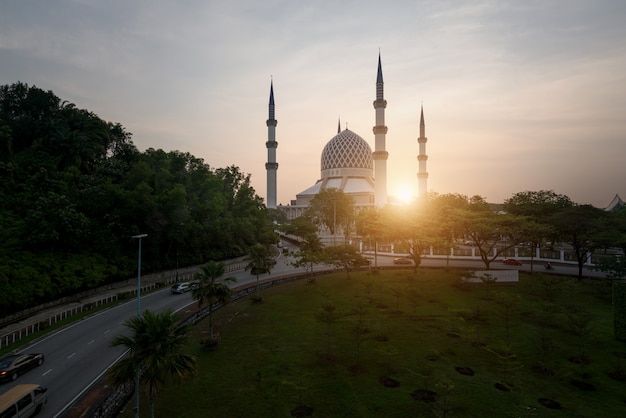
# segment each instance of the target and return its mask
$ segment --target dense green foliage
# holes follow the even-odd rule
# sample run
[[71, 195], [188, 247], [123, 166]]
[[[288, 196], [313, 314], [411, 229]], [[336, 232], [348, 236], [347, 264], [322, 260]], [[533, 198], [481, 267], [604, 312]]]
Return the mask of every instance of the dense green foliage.
[[616, 338], [626, 342], [626, 281], [618, 280], [613, 283], [613, 292], [614, 314], [614, 319], [615, 323], [614, 325]]
[[0, 87], [0, 317], [30, 306], [102, 284], [132, 277], [137, 269], [137, 242], [130, 237], [137, 234], [147, 234], [142, 243], [142, 271], [155, 271], [181, 265], [195, 265], [245, 254], [248, 247], [258, 242], [269, 243], [276, 241], [269, 215], [261, 199], [250, 185], [250, 176], [240, 172], [236, 166], [212, 168], [201, 159], [184, 152], [152, 149], [140, 153], [131, 140], [131, 135], [118, 123], [105, 122], [93, 113], [61, 100], [51, 92], [20, 83]]
[[[518, 285], [462, 285], [459, 271], [421, 270], [411, 271], [354, 272], [348, 280], [343, 272], [318, 278], [314, 283], [295, 282], [265, 290], [266, 304], [252, 304], [247, 298], [235, 301], [216, 312], [214, 320], [222, 341], [216, 351], [203, 351], [201, 343], [209, 327], [207, 320], [195, 326], [188, 350], [198, 357], [198, 375], [194, 380], [164, 389], [157, 400], [157, 416], [204, 417], [208, 415], [224, 417], [289, 417], [298, 406], [312, 408], [314, 417], [520, 417], [524, 416], [561, 417], [623, 416], [626, 384], [626, 345], [614, 338], [610, 282], [597, 280], [578, 280], [539, 274], [522, 274]], [[423, 389], [435, 392], [431, 402], [418, 397]], [[543, 405], [541, 399], [551, 400], [562, 409], [552, 409]], [[472, 369], [474, 375], [460, 374], [458, 368]]]

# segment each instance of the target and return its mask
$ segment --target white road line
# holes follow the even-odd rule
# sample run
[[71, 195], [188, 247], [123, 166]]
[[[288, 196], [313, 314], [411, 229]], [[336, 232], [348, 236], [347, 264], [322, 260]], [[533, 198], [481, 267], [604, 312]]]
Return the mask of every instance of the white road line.
[[76, 355], [76, 353], [73, 353], [67, 357], [67, 359], [71, 359], [72, 357]]
[[89, 345], [95, 342], [95, 339], [91, 339], [93, 340], [89, 341], [88, 345]]
[[47, 371], [42, 374], [42, 376], [46, 376], [48, 374], [52, 371], [52, 369], [48, 369]]

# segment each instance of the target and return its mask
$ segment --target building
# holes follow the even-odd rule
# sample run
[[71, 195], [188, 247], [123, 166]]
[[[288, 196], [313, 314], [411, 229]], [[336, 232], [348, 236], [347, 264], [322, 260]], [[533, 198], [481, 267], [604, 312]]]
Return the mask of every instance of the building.
[[[371, 206], [383, 207], [390, 202], [387, 193], [387, 163], [389, 155], [386, 149], [386, 136], [388, 129], [385, 123], [385, 114], [387, 103], [384, 97], [384, 85], [381, 58], [379, 53], [376, 83], [376, 91], [373, 106], [375, 110], [375, 124], [373, 128], [374, 140], [374, 151], [363, 137], [348, 129], [341, 130], [341, 125], [338, 126], [337, 134], [328, 141], [322, 151], [320, 165], [320, 177], [315, 183], [296, 195], [296, 199], [287, 206], [279, 206], [290, 220], [302, 215], [311, 201], [321, 189], [338, 188], [353, 199], [357, 208]], [[266, 163], [268, 187], [267, 205], [275, 204], [276, 194], [276, 169], [278, 165], [275, 160], [275, 134], [276, 121], [274, 115], [273, 84], [270, 90], [270, 106], [267, 124], [268, 128], [268, 163]], [[418, 154], [419, 170], [418, 174], [420, 195], [426, 193], [428, 173], [426, 171], [426, 143], [423, 107], [420, 116], [419, 156]]]

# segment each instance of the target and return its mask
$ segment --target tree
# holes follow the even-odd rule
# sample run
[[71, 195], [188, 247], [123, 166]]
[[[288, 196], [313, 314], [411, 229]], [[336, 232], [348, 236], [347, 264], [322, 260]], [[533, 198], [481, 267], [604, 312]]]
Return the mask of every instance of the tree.
[[312, 272], [314, 265], [323, 261], [323, 246], [317, 234], [318, 228], [313, 222], [309, 216], [301, 216], [279, 226], [282, 232], [289, 236], [296, 237], [299, 241], [298, 245], [299, 247], [298, 251], [290, 254], [295, 261], [291, 264], [296, 267], [305, 267], [307, 272]]
[[382, 239], [385, 233], [385, 220], [383, 218], [382, 211], [376, 207], [369, 207], [361, 210], [356, 216], [355, 225], [357, 234], [370, 243], [370, 247], [373, 247], [374, 251], [374, 268], [377, 269], [377, 258], [378, 242]]
[[158, 389], [164, 385], [168, 379], [173, 378], [178, 381], [195, 374], [196, 366], [196, 357], [181, 353], [186, 344], [188, 327], [176, 327], [175, 319], [171, 311], [156, 313], [147, 310], [140, 316], [131, 318], [124, 323], [131, 331], [131, 335], [122, 335], [115, 337], [111, 343], [112, 346], [121, 346], [128, 349], [128, 355], [110, 369], [110, 375], [115, 383], [119, 384], [133, 381], [139, 375], [138, 385], [146, 388], [150, 405], [150, 416], [154, 418], [154, 404]]
[[326, 247], [324, 251], [325, 253], [325, 263], [342, 269], [346, 272], [348, 279], [350, 276], [350, 272], [356, 267], [368, 264], [368, 262], [352, 245], [342, 245], [336, 246]]
[[470, 198], [465, 208], [456, 210], [454, 222], [457, 230], [470, 239], [479, 252], [479, 254], [487, 269], [491, 268], [490, 263], [521, 241], [520, 232], [524, 221], [524, 217], [508, 214], [498, 214], [493, 212], [485, 200], [478, 195]]
[[334, 237], [339, 227], [343, 232], [345, 237], [349, 235], [354, 219], [354, 203], [353, 199], [342, 191], [336, 188], [327, 188], [321, 190], [310, 202], [307, 211], [307, 216], [311, 218], [317, 225], [327, 228]]
[[551, 190], [542, 190], [538, 191], [528, 191], [520, 192], [515, 194], [504, 202], [504, 209], [509, 213], [523, 216], [527, 216], [538, 222], [544, 222], [556, 212], [562, 209], [573, 206], [573, 202], [565, 195], [558, 194]]
[[195, 274], [196, 286], [192, 291], [192, 295], [193, 299], [198, 301], [198, 306], [202, 306], [206, 302], [209, 306], [210, 341], [214, 341], [212, 314], [213, 310], [212, 305], [215, 303], [224, 304], [229, 302], [232, 294], [232, 290], [226, 283], [235, 283], [236, 279], [233, 277], [221, 278], [225, 273], [225, 267], [223, 263], [211, 261], [201, 267], [200, 272]]
[[507, 213], [520, 216], [526, 217], [529, 223], [524, 228], [522, 232], [525, 241], [531, 243], [531, 272], [533, 268], [532, 258], [536, 250], [545, 239], [554, 240], [555, 231], [550, 224], [551, 217], [560, 210], [574, 206], [574, 204], [568, 196], [556, 193], [551, 190], [541, 190], [539, 191], [528, 191], [520, 192], [515, 194], [504, 202], [504, 208]]
[[610, 212], [601, 218], [598, 227], [598, 232], [595, 237], [596, 240], [600, 248], [607, 250], [610, 248], [618, 248], [622, 250], [622, 254], [626, 254], [626, 206], [623, 207], [614, 212]]
[[269, 247], [258, 243], [249, 248], [248, 255], [246, 259], [247, 263], [245, 269], [250, 271], [251, 274], [256, 275], [257, 291], [256, 300], [261, 301], [260, 293], [259, 274], [270, 273], [272, 268], [275, 263], [275, 260], [269, 250]]
[[600, 271], [606, 273], [608, 279], [623, 279], [626, 275], [626, 263], [623, 256], [609, 256], [611, 257], [601, 258], [596, 262], [592, 268], [596, 271]]
[[430, 195], [417, 201], [407, 209], [399, 208], [390, 208], [394, 211], [388, 214], [387, 230], [391, 232], [393, 239], [405, 244], [410, 257], [413, 261], [415, 270], [421, 263], [422, 254], [429, 250], [431, 246], [440, 246], [449, 245], [452, 240], [452, 227], [448, 215], [451, 208], [446, 207], [446, 203], [441, 201], [442, 197], [435, 195]]
[[550, 222], [553, 226], [560, 239], [571, 246], [577, 259], [578, 269], [578, 278], [582, 280], [583, 267], [594, 250], [600, 247], [600, 242], [596, 239], [599, 233], [598, 229], [607, 213], [602, 210], [589, 205], [577, 205], [565, 208], [557, 212], [550, 218]]
[[315, 316], [316, 320], [327, 325], [327, 358], [331, 360], [331, 329], [332, 325], [339, 321], [342, 315], [337, 309], [337, 306], [331, 301], [327, 301], [322, 304], [320, 309]]

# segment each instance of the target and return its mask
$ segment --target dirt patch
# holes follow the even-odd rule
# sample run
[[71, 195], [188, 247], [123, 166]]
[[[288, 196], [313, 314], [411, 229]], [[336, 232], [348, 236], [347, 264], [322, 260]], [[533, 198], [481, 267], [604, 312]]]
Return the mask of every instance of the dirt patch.
[[314, 411], [314, 409], [315, 408], [304, 405], [300, 405], [292, 410], [290, 413], [291, 416], [296, 417], [307, 417], [312, 415]]
[[377, 335], [374, 339], [377, 341], [381, 342], [385, 342], [389, 341], [389, 339], [387, 335]]
[[459, 339], [461, 337], [460, 335], [455, 333], [449, 332], [450, 333], [446, 333], [446, 337], [447, 336], [451, 338]]
[[390, 388], [395, 388], [399, 386], [400, 384], [398, 381], [392, 378], [385, 376], [381, 376], [383, 377], [379, 377], [379, 383], [380, 383], [384, 386]]
[[436, 393], [432, 391], [424, 389], [420, 389], [412, 392], [411, 395], [415, 400], [419, 400], [428, 403], [437, 401], [436, 400]]
[[626, 381], [626, 372], [622, 371], [612, 371], [607, 373], [607, 375], [611, 378], [615, 380], [623, 382]]
[[113, 388], [106, 383], [106, 379], [102, 379], [95, 383], [90, 390], [85, 393], [83, 397], [78, 400], [76, 404], [69, 408], [64, 418], [82, 418], [86, 416], [90, 416], [113, 392]]
[[501, 391], [508, 392], [510, 392], [510, 387], [502, 383], [495, 383], [494, 386], [497, 389]]
[[349, 373], [353, 376], [364, 374], [368, 371], [367, 370], [363, 365], [351, 365], [353, 366], [349, 366], [348, 369]]
[[596, 389], [594, 385], [590, 383], [575, 379], [571, 379], [569, 383], [573, 386], [574, 386], [584, 391], [595, 391]]
[[538, 401], [541, 405], [547, 408], [552, 409], [562, 409], [561, 404], [558, 402], [554, 400], [546, 398], [539, 398]]
[[474, 376], [475, 373], [471, 368], [467, 367], [462, 367], [458, 366], [454, 369], [460, 374], [468, 376]]

